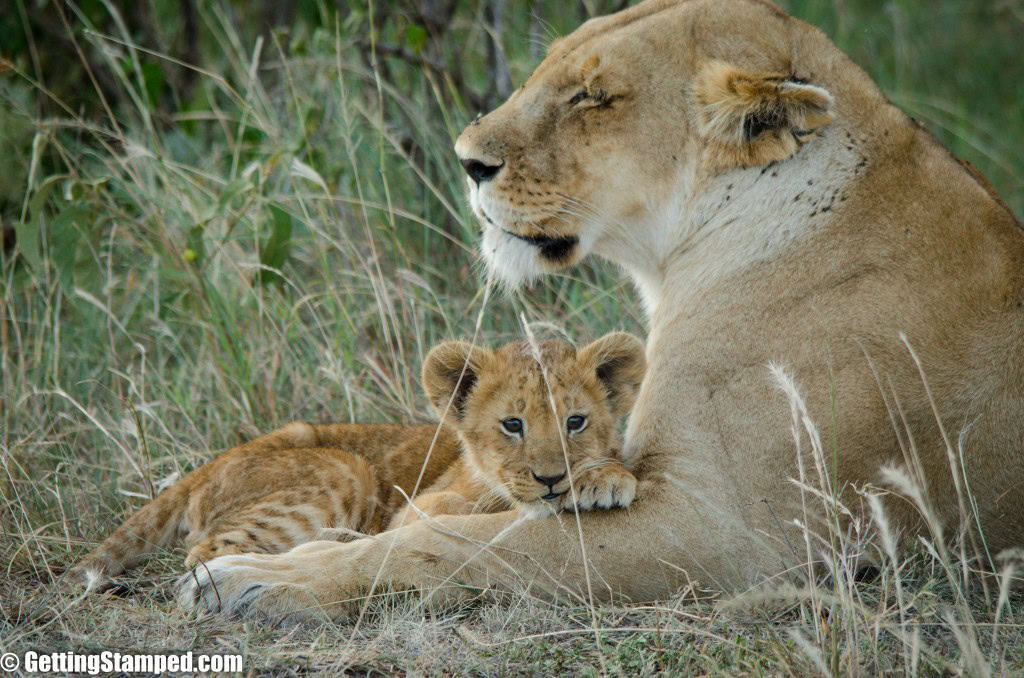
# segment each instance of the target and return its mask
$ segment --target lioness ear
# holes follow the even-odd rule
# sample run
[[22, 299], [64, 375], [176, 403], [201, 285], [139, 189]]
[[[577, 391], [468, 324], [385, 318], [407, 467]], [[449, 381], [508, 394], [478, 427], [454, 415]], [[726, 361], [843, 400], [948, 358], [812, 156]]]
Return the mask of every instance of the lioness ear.
[[422, 383], [429, 400], [439, 417], [451, 416], [455, 421], [460, 420], [464, 412], [465, 401], [476, 382], [481, 368], [492, 355], [488, 350], [460, 341], [449, 341], [435, 346], [430, 352], [424, 362], [422, 370]]
[[580, 363], [592, 369], [605, 389], [614, 414], [620, 416], [629, 412], [635, 400], [646, 369], [646, 362], [643, 342], [633, 335], [622, 332], [614, 332], [606, 335], [579, 350], [577, 355]]
[[794, 153], [820, 129], [830, 123], [834, 117], [831, 111], [833, 100], [828, 91], [795, 77], [776, 74], [749, 74], [723, 62], [712, 62], [703, 68], [696, 79], [695, 94], [701, 110], [700, 131], [709, 144], [711, 153], [720, 155], [716, 159], [724, 165], [762, 165], [786, 159]]

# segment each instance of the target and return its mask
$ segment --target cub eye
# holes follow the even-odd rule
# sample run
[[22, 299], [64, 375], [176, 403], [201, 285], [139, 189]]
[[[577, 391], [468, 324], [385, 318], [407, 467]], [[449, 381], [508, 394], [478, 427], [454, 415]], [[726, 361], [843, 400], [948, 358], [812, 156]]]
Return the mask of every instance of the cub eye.
[[566, 423], [567, 432], [579, 432], [585, 427], [587, 420], [585, 416], [579, 415], [574, 415], [567, 418]]
[[571, 97], [568, 103], [572, 106], [579, 103], [588, 97], [588, 92], [585, 90], [581, 90]]
[[523, 430], [523, 423], [521, 419], [517, 418], [506, 418], [501, 421], [501, 425], [505, 432], [515, 435], [520, 435]]

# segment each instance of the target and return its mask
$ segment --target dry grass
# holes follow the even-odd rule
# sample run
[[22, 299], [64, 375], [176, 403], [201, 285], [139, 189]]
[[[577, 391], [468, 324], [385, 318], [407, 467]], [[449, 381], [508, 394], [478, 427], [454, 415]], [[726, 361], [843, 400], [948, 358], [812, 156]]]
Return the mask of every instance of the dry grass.
[[[830, 528], [798, 545], [801, 560], [824, 559], [826, 572], [804, 568], [805, 583], [752, 591], [723, 601], [691, 589], [657, 605], [593, 606], [548, 603], [521, 592], [428, 616], [412, 596], [380, 602], [361, 623], [276, 629], [181, 611], [172, 602], [170, 586], [180, 567], [180, 554], [168, 554], [125, 577], [119, 593], [78, 599], [55, 579], [166, 479], [189, 470], [224, 448], [293, 419], [416, 421], [427, 412], [415, 378], [424, 352], [440, 338], [473, 335], [484, 299], [472, 252], [477, 231], [463, 202], [461, 175], [449, 147], [469, 112], [436, 113], [444, 84], [395, 67], [388, 82], [359, 59], [357, 41], [342, 28], [312, 30], [301, 55], [283, 45], [242, 40], [226, 14], [214, 9], [206, 18], [222, 37], [218, 67], [199, 75], [204, 107], [160, 120], [145, 101], [139, 59], [161, 57], [133, 47], [128, 35], [79, 34], [94, 69], [106, 69], [135, 104], [102, 121], [80, 119], [73, 104], [60, 119], [37, 119], [28, 100], [34, 86], [25, 71], [1, 80], [0, 127], [27, 129], [23, 201], [18, 210], [20, 257], [3, 257], [0, 323], [3, 377], [0, 411], [0, 563], [0, 651], [186, 650], [242, 653], [247, 668], [285, 673], [359, 673], [860, 674], [1011, 674], [1024, 672], [1023, 600], [1008, 589], [1024, 553], [994, 563], [1000, 574], [986, 580], [976, 571], [988, 561], [969, 539], [930, 538], [898, 546], [871, 488], [864, 489], [865, 518], [851, 518], [830, 483], [830, 457], [801, 408], [798, 388], [779, 375], [791, 400], [806, 516]], [[521, 334], [520, 316], [585, 341], [614, 328], [644, 333], [638, 305], [618, 272], [596, 262], [512, 299], [491, 299], [479, 329], [484, 342], [497, 343]], [[936, 107], [896, 80], [895, 99], [925, 111], [983, 151], [995, 143], [984, 127], [973, 128], [956, 101]], [[990, 165], [1008, 168], [1002, 178], [1019, 176], [1021, 131], [1007, 122], [1008, 141], [992, 153]], [[913, 474], [892, 469], [889, 485], [912, 499], [918, 491]], [[971, 534], [969, 488], [963, 488], [964, 535]], [[862, 582], [856, 575], [868, 556], [879, 574]], [[520, 77], [530, 63], [513, 50], [513, 72]], [[895, 82], [881, 57], [880, 81]], [[956, 432], [951, 433], [950, 459], [957, 464]], [[1019, 186], [1007, 197], [1019, 208]]]

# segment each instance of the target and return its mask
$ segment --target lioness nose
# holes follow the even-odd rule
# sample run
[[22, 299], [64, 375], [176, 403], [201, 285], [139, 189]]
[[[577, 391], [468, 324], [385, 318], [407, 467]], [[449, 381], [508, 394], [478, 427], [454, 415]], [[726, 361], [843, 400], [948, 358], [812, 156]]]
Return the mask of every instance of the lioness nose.
[[496, 165], [489, 165], [479, 160], [470, 158], [468, 159], [462, 159], [461, 163], [467, 173], [473, 180], [478, 185], [493, 178], [503, 166], [504, 163]]
[[558, 475], [543, 476], [539, 476], [535, 473], [532, 472], [534, 478], [540, 483], [549, 487], [553, 487], [555, 485], [565, 477], [565, 471]]

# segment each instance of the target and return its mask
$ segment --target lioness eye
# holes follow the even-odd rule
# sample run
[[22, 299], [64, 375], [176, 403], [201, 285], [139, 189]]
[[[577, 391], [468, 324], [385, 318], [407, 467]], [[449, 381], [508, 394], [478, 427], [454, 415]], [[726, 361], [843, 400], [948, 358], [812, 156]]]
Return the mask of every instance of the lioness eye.
[[587, 98], [588, 94], [586, 90], [581, 90], [571, 97], [568, 103], [571, 106], [576, 104]]
[[586, 417], [581, 415], [574, 415], [567, 418], [566, 423], [567, 432], [576, 432], [580, 431], [585, 427], [586, 421]]
[[523, 430], [523, 423], [521, 419], [515, 418], [506, 418], [501, 421], [502, 427], [507, 433], [515, 435], [521, 434]]

